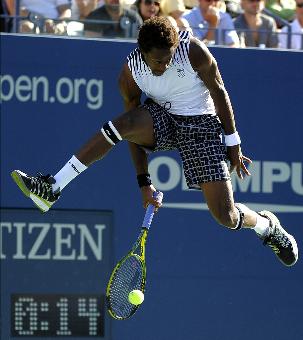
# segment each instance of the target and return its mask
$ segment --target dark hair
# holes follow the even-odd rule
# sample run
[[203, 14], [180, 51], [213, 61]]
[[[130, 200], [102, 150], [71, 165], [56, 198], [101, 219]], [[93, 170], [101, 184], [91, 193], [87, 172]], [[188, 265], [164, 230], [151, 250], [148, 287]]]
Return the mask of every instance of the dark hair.
[[[132, 9], [138, 12], [141, 17], [143, 21], [147, 20], [149, 19], [144, 19], [141, 12], [140, 5], [143, 2], [145, 2], [145, 0], [136, 0], [131, 7], [131, 9]], [[159, 6], [159, 10], [157, 16], [159, 16], [161, 12], [160, 3], [161, 2], [155, 1], [156, 2], [157, 2]]]
[[170, 20], [164, 17], [153, 17], [153, 18], [146, 20], [141, 27], [139, 31], [138, 40], [138, 44], [141, 51], [148, 53], [152, 48], [165, 49], [169, 49], [178, 45], [179, 39], [178, 33], [177, 31], [170, 21]]
[[[135, 0], [134, 4], [133, 2], [133, 6], [134, 6], [139, 9], [139, 5], [143, 2], [145, 2], [145, 0]], [[160, 7], [160, 0], [156, 1], [152, 0], [150, 0], [150, 2], [154, 2], [158, 4]]]

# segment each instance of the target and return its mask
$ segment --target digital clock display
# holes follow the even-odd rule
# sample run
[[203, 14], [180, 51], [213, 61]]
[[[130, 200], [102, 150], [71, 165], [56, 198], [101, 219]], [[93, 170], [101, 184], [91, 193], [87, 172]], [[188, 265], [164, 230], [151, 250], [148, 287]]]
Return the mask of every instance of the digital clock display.
[[104, 337], [104, 313], [105, 309], [104, 302], [104, 296], [83, 294], [55, 294], [51, 295], [33, 294], [11, 294], [11, 333], [12, 337]]

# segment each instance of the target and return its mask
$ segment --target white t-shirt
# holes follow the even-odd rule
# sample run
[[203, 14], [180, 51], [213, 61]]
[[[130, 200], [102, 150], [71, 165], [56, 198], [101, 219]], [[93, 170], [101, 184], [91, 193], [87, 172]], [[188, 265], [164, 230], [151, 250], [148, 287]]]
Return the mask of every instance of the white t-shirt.
[[70, 5], [70, 4], [69, 0], [21, 0], [21, 7], [24, 7], [30, 12], [38, 13], [46, 18], [55, 19], [59, 17], [59, 13], [57, 9], [58, 6], [63, 5]]
[[[303, 27], [302, 27], [297, 19], [295, 19], [291, 24], [291, 49], [299, 49], [303, 48], [302, 43], [303, 45], [302, 33], [303, 35]], [[288, 40], [288, 30], [287, 26], [284, 26], [281, 31], [279, 35], [279, 47], [282, 48], [288, 48], [287, 44]]]
[[142, 54], [138, 48], [131, 52], [127, 59], [129, 68], [135, 81], [140, 89], [150, 98], [160, 105], [163, 105], [171, 113], [177, 115], [190, 116], [207, 114], [216, 115], [213, 101], [208, 90], [203, 82], [196, 72], [192, 68], [188, 55], [189, 51], [190, 37], [190, 33], [182, 30], [179, 34], [179, 44], [174, 55], [171, 63], [167, 70], [160, 76], [154, 76], [146, 63], [144, 62]]

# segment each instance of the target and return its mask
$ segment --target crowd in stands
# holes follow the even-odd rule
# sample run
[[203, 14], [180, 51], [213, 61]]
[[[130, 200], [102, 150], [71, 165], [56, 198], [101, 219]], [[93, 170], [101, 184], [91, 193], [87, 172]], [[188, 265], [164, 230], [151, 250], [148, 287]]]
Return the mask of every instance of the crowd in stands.
[[207, 44], [225, 45], [231, 47], [246, 47], [303, 49], [303, 0], [156, 0], [19, 0], [20, 8], [16, 10], [16, 0], [1, 0], [1, 12], [0, 25], [1, 32], [14, 32], [14, 25], [20, 33], [77, 35], [98, 38], [136, 38], [139, 28], [143, 21], [154, 16], [166, 16], [178, 30], [187, 30]]

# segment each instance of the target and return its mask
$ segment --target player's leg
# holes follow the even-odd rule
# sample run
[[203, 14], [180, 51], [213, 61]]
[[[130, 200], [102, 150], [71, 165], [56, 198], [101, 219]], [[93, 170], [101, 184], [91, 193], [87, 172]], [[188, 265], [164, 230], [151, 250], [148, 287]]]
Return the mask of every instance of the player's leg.
[[139, 107], [123, 114], [110, 122], [105, 123], [101, 129], [86, 143], [84, 144], [76, 154], [76, 156], [83, 164], [87, 166], [100, 159], [116, 144], [121, 140], [126, 140], [144, 146], [151, 148], [154, 146], [153, 120], [148, 110], [143, 107]]
[[88, 167], [89, 165], [105, 156], [121, 139], [133, 142], [137, 144], [152, 148], [154, 144], [153, 120], [148, 110], [144, 107], [139, 107], [123, 114], [115, 119], [104, 124], [96, 134], [86, 143], [80, 149], [62, 168], [54, 177], [49, 175], [45, 176], [41, 174], [31, 177], [19, 170], [12, 171], [12, 177], [25, 195], [31, 198], [41, 211], [46, 212], [59, 199], [61, 190]]
[[[234, 200], [231, 182], [230, 180], [216, 181], [199, 184], [203, 192], [205, 200], [212, 215], [216, 220], [220, 224], [231, 229], [242, 228], [240, 227], [254, 228], [257, 223], [258, 214], [247, 207], [241, 204], [236, 205]], [[241, 222], [240, 219], [241, 215], [242, 217]], [[265, 222], [268, 222], [265, 218]]]
[[244, 226], [256, 231], [262, 241], [273, 249], [280, 260], [286, 265], [292, 265], [297, 261], [298, 255], [298, 251], [296, 243], [293, 237], [286, 232], [281, 226], [279, 221], [272, 213], [265, 211], [258, 213], [239, 203], [235, 204], [229, 171], [226, 161], [227, 157], [226, 148], [221, 139], [221, 124], [216, 116], [203, 115], [194, 117], [179, 118], [183, 120], [178, 131], [178, 147], [183, 163], [184, 173], [187, 183], [190, 188], [202, 189], [210, 211], [216, 220], [221, 224], [231, 229], [237, 230]]
[[231, 229], [236, 230], [240, 229], [243, 227], [254, 229], [264, 244], [269, 246], [275, 253], [279, 259], [284, 265], [291, 266], [295, 264], [298, 258], [298, 248], [294, 237], [286, 232], [281, 225], [277, 217], [269, 211], [263, 211], [258, 213], [250, 209], [245, 205], [234, 202], [232, 187], [230, 180], [226, 181], [217, 181], [199, 184], [202, 190], [207, 204], [211, 213], [218, 223]]

